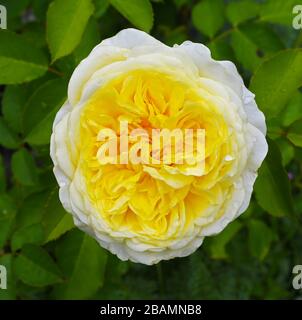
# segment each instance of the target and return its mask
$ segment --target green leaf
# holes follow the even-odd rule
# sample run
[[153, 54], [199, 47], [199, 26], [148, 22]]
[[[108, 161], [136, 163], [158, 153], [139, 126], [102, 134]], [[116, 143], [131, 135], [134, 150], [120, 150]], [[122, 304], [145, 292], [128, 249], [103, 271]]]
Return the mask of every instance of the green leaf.
[[195, 27], [202, 33], [206, 35], [211, 38], [223, 27], [224, 23], [224, 4], [223, 0], [205, 0], [195, 5], [192, 11], [192, 20]]
[[20, 280], [27, 284], [32, 286], [36, 286], [40, 287], [54, 284], [62, 281], [62, 276], [61, 272], [56, 264], [47, 252], [47, 251], [40, 247], [34, 245], [28, 244], [30, 245], [25, 245], [20, 254], [15, 259], [13, 264], [15, 273]]
[[282, 159], [282, 164], [284, 167], [288, 165], [293, 159], [295, 155], [295, 149], [293, 145], [288, 141], [284, 138], [280, 138], [274, 141], [277, 143], [277, 144], [281, 153]]
[[22, 12], [25, 10], [28, 5], [30, 1], [31, 0], [1, 0], [1, 5], [5, 6], [7, 10], [8, 15], [11, 17], [16, 17], [21, 16]]
[[88, 23], [85, 30], [83, 35], [82, 40], [75, 50], [74, 50], [73, 54], [75, 61], [75, 65], [79, 65], [80, 61], [87, 57], [88, 55], [91, 51], [100, 41], [100, 34], [98, 29], [98, 25], [97, 21], [93, 18], [91, 18]]
[[17, 216], [16, 225], [18, 229], [25, 228], [35, 224], [41, 223], [43, 216], [45, 212], [45, 208], [47, 208], [47, 202], [50, 196], [54, 191], [47, 189], [46, 191], [35, 193], [29, 196], [23, 201], [21, 205]]
[[44, 52], [26, 41], [19, 35], [5, 30], [0, 29], [0, 67], [1, 71], [0, 76], [0, 84], [14, 84], [27, 82], [42, 76], [48, 70], [48, 62]]
[[269, 152], [260, 169], [258, 177], [255, 184], [255, 193], [257, 201], [261, 207], [274, 216], [280, 217], [281, 216], [291, 215], [294, 211], [293, 206], [291, 192], [288, 177], [283, 167], [280, 152], [277, 146], [273, 141], [269, 141]]
[[67, 278], [67, 282], [63, 284], [58, 285], [54, 292], [56, 299], [86, 299], [93, 295], [103, 283], [107, 259], [107, 254], [105, 250], [101, 248], [95, 240], [77, 229], [75, 229], [66, 235], [59, 244], [56, 251], [56, 255], [59, 264], [64, 273]]
[[287, 137], [294, 145], [298, 147], [302, 147], [302, 119], [300, 119], [292, 124], [289, 128], [287, 133]]
[[28, 97], [26, 87], [22, 85], [13, 85], [9, 86], [6, 86], [3, 97], [2, 104], [2, 110], [4, 118], [10, 127], [16, 132], [22, 132], [22, 109], [25, 104]]
[[241, 23], [257, 16], [259, 12], [260, 8], [260, 4], [256, 2], [251, 0], [243, 0], [241, 1], [231, 2], [227, 4], [226, 11], [226, 15], [228, 19], [232, 24], [232, 25], [236, 26]]
[[280, 116], [281, 121], [283, 126], [287, 127], [297, 120], [302, 119], [302, 93], [298, 90], [291, 98]]
[[44, 213], [42, 221], [42, 225], [44, 226], [45, 232], [45, 243], [56, 239], [74, 227], [72, 216], [64, 210], [58, 196], [58, 190], [59, 189], [55, 188], [50, 195], [45, 205], [44, 209]]
[[24, 31], [23, 29], [22, 35], [25, 40], [39, 48], [42, 48], [48, 45], [47, 44], [45, 37], [45, 27], [41, 23], [35, 22], [30, 22], [32, 23], [26, 25]]
[[262, 8], [260, 13], [261, 19], [261, 21], [271, 22], [274, 23], [279, 23], [285, 25], [292, 25], [293, 15], [293, 7], [298, 4], [299, 4], [299, 1], [295, 0], [268, 0], [260, 7]]
[[14, 178], [21, 184], [27, 186], [32, 186], [38, 184], [39, 181], [37, 171], [34, 160], [32, 156], [27, 150], [23, 149], [21, 149], [13, 154], [12, 159], [12, 169]]
[[256, 257], [260, 260], [264, 259], [268, 253], [273, 239], [273, 234], [271, 229], [263, 222], [259, 220], [250, 220], [248, 225], [249, 233], [249, 247], [252, 255]]
[[6, 188], [6, 181], [7, 177], [6, 179], [6, 174], [4, 162], [3, 157], [4, 156], [0, 155], [0, 193], [1, 193], [5, 192]]
[[224, 231], [212, 239], [211, 238], [210, 250], [212, 258], [217, 259], [224, 259], [228, 258], [228, 255], [226, 251], [226, 247], [229, 242], [237, 233], [240, 229], [241, 229], [242, 225], [239, 221], [235, 220], [237, 221], [232, 222]]
[[44, 239], [44, 232], [43, 227], [39, 224], [36, 224], [16, 230], [12, 236], [11, 243], [12, 250], [15, 251], [20, 249], [26, 244], [42, 244], [42, 243]]
[[103, 14], [104, 15], [108, 8], [110, 3], [109, 4], [109, 0], [94, 0], [95, 6], [95, 14], [94, 14], [96, 18], [100, 18]]
[[2, 248], [5, 244], [12, 229], [16, 212], [16, 207], [12, 198], [8, 195], [4, 193], [3, 193], [1, 194], [0, 195], [0, 248]]
[[0, 145], [1, 145], [9, 149], [14, 149], [18, 148], [19, 144], [19, 140], [17, 136], [8, 126], [4, 119], [0, 116]]
[[4, 290], [0, 289], [0, 300], [12, 300], [16, 299], [16, 280], [14, 276], [13, 271], [12, 264], [13, 258], [11, 254], [7, 254], [0, 256], [0, 265], [4, 266], [6, 269], [7, 275], [7, 288]]
[[153, 23], [153, 11], [152, 6], [149, 0], [134, 0], [130, 1], [118, 0], [110, 0], [110, 2], [115, 8], [117, 10], [128, 20], [135, 26], [140, 29], [144, 31], [148, 32], [152, 29]]
[[52, 62], [71, 53], [81, 41], [86, 25], [93, 12], [93, 6], [91, 0], [54, 0], [54, 2], [50, 4], [47, 14], [47, 38], [52, 57]]
[[47, 82], [37, 89], [35, 93], [31, 97], [26, 104], [23, 111], [24, 114], [23, 121], [24, 132], [26, 136], [25, 141], [32, 145], [40, 145], [49, 144], [54, 118], [58, 110], [62, 105], [66, 99], [67, 91], [67, 83], [66, 79], [55, 79]]
[[260, 108], [265, 114], [268, 119], [278, 115], [282, 111], [289, 100], [300, 86], [302, 83], [302, 49], [290, 49], [288, 50], [282, 51], [260, 65], [251, 80], [250, 89], [256, 96], [256, 100]]
[[229, 60], [234, 61], [235, 59], [234, 51], [233, 50], [229, 43], [229, 38], [228, 36], [226, 37], [218, 37], [208, 43], [207, 45], [211, 51], [212, 55], [213, 58], [217, 60]]
[[247, 69], [252, 71], [256, 69], [262, 61], [264, 57], [266, 58], [270, 55], [284, 49], [284, 46], [281, 42], [279, 38], [268, 26], [264, 25], [249, 23], [248, 25], [244, 25], [234, 30], [231, 34], [231, 43], [233, 50], [234, 48], [235, 55], [239, 62]]

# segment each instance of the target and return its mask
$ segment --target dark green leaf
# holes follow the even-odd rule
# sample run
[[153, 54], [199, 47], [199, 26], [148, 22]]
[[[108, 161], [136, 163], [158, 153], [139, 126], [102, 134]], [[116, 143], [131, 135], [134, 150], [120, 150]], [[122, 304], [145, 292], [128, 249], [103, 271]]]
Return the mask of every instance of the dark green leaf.
[[20, 249], [26, 244], [42, 244], [42, 243], [44, 239], [44, 232], [43, 228], [41, 224], [36, 224], [20, 229], [18, 229], [12, 236], [11, 242], [12, 250], [15, 251]]
[[32, 145], [38, 145], [49, 144], [53, 121], [58, 110], [65, 101], [67, 93], [67, 81], [64, 79], [55, 79], [47, 82], [37, 89], [37, 90], [28, 101], [24, 108], [24, 115], [23, 120], [24, 132], [26, 136], [25, 140]]
[[32, 156], [27, 150], [23, 149], [21, 149], [13, 154], [12, 159], [12, 168], [13, 174], [16, 180], [23, 185], [30, 186], [36, 185], [39, 181], [37, 171], [34, 160]]
[[22, 111], [28, 97], [26, 87], [19, 85], [12, 85], [10, 86], [6, 86], [4, 93], [2, 104], [2, 110], [4, 118], [10, 127], [16, 132], [22, 132]]
[[6, 242], [9, 235], [12, 229], [16, 212], [16, 208], [12, 198], [8, 195], [4, 193], [0, 194], [0, 248], [2, 248]]
[[100, 41], [100, 36], [98, 28], [98, 24], [96, 20], [93, 18], [91, 18], [88, 23], [85, 30], [83, 35], [82, 40], [78, 46], [74, 51], [73, 53], [75, 60], [75, 65], [79, 65], [80, 61], [87, 57], [88, 55], [91, 51]]
[[0, 118], [0, 145], [1, 145], [9, 149], [14, 149], [18, 148], [19, 144], [19, 140], [17, 136], [9, 127], [5, 121], [1, 116]]
[[99, 18], [100, 17], [105, 13], [109, 6], [109, 0], [94, 0], [95, 6], [95, 17]]
[[270, 55], [284, 49], [284, 45], [282, 44], [278, 36], [267, 26], [256, 24], [249, 23], [248, 25], [244, 25], [234, 30], [231, 34], [231, 43], [235, 53], [237, 59], [246, 69], [250, 70], [254, 70], [257, 68], [264, 58], [266, 58]]
[[0, 29], [0, 67], [1, 71], [0, 76], [0, 84], [15, 84], [30, 81], [43, 75], [47, 71], [48, 67], [47, 57], [45, 56], [44, 52], [26, 41], [19, 35], [5, 30]]
[[0, 155], [0, 194], [4, 192], [5, 192], [7, 183], [6, 182], [6, 173], [5, 166], [2, 155]]
[[106, 251], [100, 247], [96, 241], [87, 235], [78, 230], [73, 230], [65, 236], [61, 243], [58, 245], [56, 253], [59, 265], [68, 279], [66, 283], [58, 286], [55, 290], [55, 296], [59, 299], [86, 299], [93, 295], [103, 283], [107, 257]]
[[216, 259], [224, 259], [228, 257], [228, 255], [226, 251], [226, 246], [229, 242], [236, 234], [240, 229], [241, 229], [242, 225], [239, 221], [234, 221], [220, 234], [211, 239], [211, 242], [210, 246], [211, 256]]
[[283, 168], [282, 163], [280, 152], [276, 144], [272, 141], [270, 141], [269, 146], [269, 152], [260, 169], [258, 177], [255, 184], [255, 190], [256, 198], [260, 206], [272, 215], [275, 216], [283, 216], [288, 215], [290, 216], [293, 212], [293, 208], [291, 192], [288, 178], [287, 174]]
[[259, 220], [251, 220], [248, 225], [249, 231], [249, 247], [252, 255], [256, 257], [260, 260], [262, 260], [265, 258], [269, 251], [273, 237], [272, 230], [263, 222]]
[[25, 245], [20, 254], [15, 258], [14, 263], [14, 270], [18, 278], [28, 285], [35, 286], [45, 286], [57, 283], [62, 281], [62, 277], [61, 272], [58, 267], [50, 256], [47, 251], [38, 246], [32, 245]]
[[16, 299], [16, 280], [14, 276], [13, 271], [12, 264], [13, 258], [11, 254], [7, 254], [0, 256], [0, 265], [4, 266], [6, 268], [7, 284], [7, 288], [3, 291], [0, 287], [0, 300], [12, 300]]
[[73, 220], [71, 215], [65, 211], [60, 202], [58, 196], [58, 192], [57, 187], [50, 195], [45, 204], [44, 209], [44, 214], [42, 222], [45, 230], [45, 242], [49, 242], [58, 238], [66, 232], [73, 228], [74, 226]]

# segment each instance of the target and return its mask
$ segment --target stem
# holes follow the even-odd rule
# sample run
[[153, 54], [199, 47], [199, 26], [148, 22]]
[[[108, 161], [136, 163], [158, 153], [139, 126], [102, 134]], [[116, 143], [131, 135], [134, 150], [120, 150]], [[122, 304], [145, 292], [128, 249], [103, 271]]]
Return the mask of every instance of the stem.
[[50, 72], [62, 77], [64, 76], [64, 73], [61, 72], [53, 68], [49, 67], [48, 70]]

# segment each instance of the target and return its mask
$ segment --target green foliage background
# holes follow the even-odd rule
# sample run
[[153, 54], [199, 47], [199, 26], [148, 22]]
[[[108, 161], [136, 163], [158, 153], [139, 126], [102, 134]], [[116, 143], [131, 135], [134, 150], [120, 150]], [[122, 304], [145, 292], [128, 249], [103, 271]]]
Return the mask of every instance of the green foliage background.
[[[300, 0], [240, 0], [236, 1], [204, 0], [0, 0], [0, 4], [5, 5], [8, 11], [8, 31], [0, 30], [0, 96], [1, 106], [0, 129], [0, 263], [8, 269], [8, 290], [0, 290], [0, 299], [97, 299], [174, 298], [209, 299], [246, 298], [267, 299], [282, 298], [289, 299], [301, 297], [301, 292], [292, 288], [292, 267], [302, 263], [302, 195], [301, 191], [302, 179], [302, 33], [292, 28], [293, 8]], [[52, 165], [49, 155], [49, 140], [54, 116], [66, 98], [68, 80], [76, 65], [103, 39], [113, 35], [120, 30], [131, 25], [148, 32], [169, 45], [187, 40], [204, 43], [210, 47], [214, 58], [234, 61], [248, 86], [255, 93], [259, 107], [266, 113], [270, 151], [260, 171], [249, 210], [218, 236], [206, 239], [204, 245], [191, 256], [162, 263], [152, 267], [121, 261], [98, 246], [95, 241], [74, 227], [70, 215], [64, 211], [58, 200], [58, 190], [52, 172]]]

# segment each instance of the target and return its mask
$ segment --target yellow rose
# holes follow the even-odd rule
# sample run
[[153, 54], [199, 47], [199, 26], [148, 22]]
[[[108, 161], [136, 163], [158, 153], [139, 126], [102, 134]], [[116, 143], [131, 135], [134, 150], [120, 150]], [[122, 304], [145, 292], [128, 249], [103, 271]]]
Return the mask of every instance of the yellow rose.
[[[208, 47], [187, 41], [178, 46], [168, 47], [144, 32], [133, 29], [126, 29], [109, 39], [102, 41], [76, 69], [71, 78], [68, 90], [68, 99], [58, 113], [54, 122], [51, 143], [51, 154], [54, 164], [54, 172], [60, 187], [60, 199], [66, 210], [72, 214], [76, 225], [96, 239], [104, 247], [122, 259], [147, 264], [153, 264], [163, 260], [190, 255], [201, 245], [204, 237], [219, 233], [248, 207], [258, 169], [267, 152], [265, 118], [257, 107], [252, 93], [247, 90], [233, 62], [212, 60]], [[163, 155], [165, 146], [157, 148], [159, 162], [153, 163], [154, 154], [146, 147], [151, 146], [154, 140], [151, 132], [164, 129], [185, 131], [189, 129], [204, 130], [204, 151], [190, 162], [186, 154], [179, 151], [179, 140], [173, 139], [174, 155], [167, 161]], [[127, 143], [129, 150], [121, 149], [125, 136], [121, 125], [127, 123], [127, 130], [145, 133], [141, 140], [129, 135]], [[136, 152], [144, 160], [140, 162], [124, 161]], [[108, 142], [112, 142], [117, 150], [110, 150]], [[192, 154], [196, 155], [196, 145]]]

